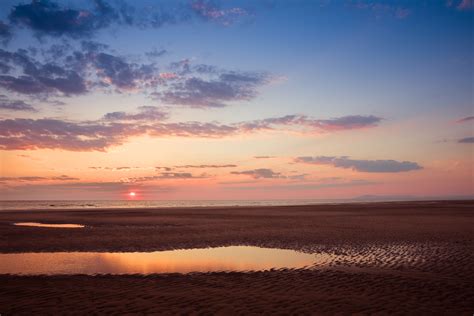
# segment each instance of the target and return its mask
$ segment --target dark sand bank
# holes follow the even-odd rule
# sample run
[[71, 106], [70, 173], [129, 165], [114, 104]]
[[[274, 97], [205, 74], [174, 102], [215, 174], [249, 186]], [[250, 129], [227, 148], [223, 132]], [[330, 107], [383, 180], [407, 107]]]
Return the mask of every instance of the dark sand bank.
[[[473, 314], [474, 308], [474, 201], [457, 201], [453, 202], [406, 202], [278, 207], [112, 210], [26, 211], [0, 212], [0, 252], [81, 251], [143, 251], [231, 245], [248, 245], [283, 248], [339, 255], [316, 270], [276, 271], [252, 273], [221, 273], [182, 275], [126, 276], [60, 276], [40, 277], [0, 276], [0, 314], [5, 315], [36, 312], [48, 314], [62, 312], [129, 312], [198, 313], [203, 312], [228, 314], [237, 313], [301, 314], [320, 313], [364, 313], [385, 312], [405, 314], [426, 313]], [[57, 229], [12, 226], [14, 222], [69, 223], [87, 225], [82, 229]]]

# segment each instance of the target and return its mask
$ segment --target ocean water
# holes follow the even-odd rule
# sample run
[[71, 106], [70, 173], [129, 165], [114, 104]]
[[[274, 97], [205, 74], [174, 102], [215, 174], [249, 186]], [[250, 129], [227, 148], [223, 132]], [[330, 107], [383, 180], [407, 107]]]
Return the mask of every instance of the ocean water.
[[76, 209], [100, 209], [135, 208], [170, 208], [193, 207], [221, 207], [244, 206], [273, 206], [296, 205], [328, 204], [349, 202], [355, 200], [170, 200], [166, 201], [160, 200], [116, 200], [112, 201], [96, 200], [81, 200], [75, 201], [55, 200], [40, 200], [36, 201], [0, 201], [0, 211], [19, 210], [53, 210]]

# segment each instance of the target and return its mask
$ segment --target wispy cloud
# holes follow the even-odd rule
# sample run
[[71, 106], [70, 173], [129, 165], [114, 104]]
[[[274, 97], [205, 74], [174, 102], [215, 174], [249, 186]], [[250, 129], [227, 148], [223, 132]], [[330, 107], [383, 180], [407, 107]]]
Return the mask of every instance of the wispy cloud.
[[361, 160], [351, 159], [346, 156], [337, 157], [331, 156], [321, 156], [311, 157], [308, 156], [304, 157], [297, 157], [294, 162], [318, 165], [330, 165], [338, 168], [351, 169], [359, 172], [378, 173], [392, 173], [403, 172], [422, 169], [422, 167], [415, 162], [403, 161], [402, 162], [393, 160]]
[[237, 165], [233, 164], [227, 164], [217, 165], [213, 164], [211, 165], [203, 164], [201, 165], [178, 165], [173, 167], [176, 168], [187, 168], [206, 169], [225, 168], [230, 168], [237, 167]]
[[176, 180], [199, 179], [208, 178], [209, 176], [207, 174], [195, 175], [191, 173], [185, 172], [162, 172], [161, 174], [148, 176], [136, 177], [122, 178], [122, 182], [128, 183], [145, 182], [159, 180], [169, 180], [171, 179]]
[[191, 6], [194, 12], [199, 15], [203, 19], [215, 22], [226, 26], [234, 23], [238, 18], [249, 15], [248, 11], [240, 7], [233, 7], [224, 9], [219, 7], [214, 3], [210, 1], [204, 0], [196, 0], [191, 2]]
[[[244, 186], [240, 185], [228, 186], [224, 188], [227, 190], [246, 190], [283, 191], [292, 191], [313, 190], [317, 190], [334, 188], [353, 187], [363, 186], [377, 184], [377, 182], [361, 179], [355, 179], [353, 180], [322, 181], [307, 182], [303, 183], [277, 183], [270, 185], [254, 185]], [[222, 184], [239, 184], [238, 182], [232, 183], [228, 182]]]
[[30, 104], [22, 100], [17, 100], [11, 99], [4, 95], [0, 95], [0, 110], [15, 111], [32, 112], [36, 112], [37, 110]]
[[44, 118], [45, 119], [10, 119], [0, 120], [0, 148], [6, 150], [32, 150], [41, 148], [60, 149], [75, 151], [105, 151], [108, 147], [120, 145], [126, 142], [130, 137], [147, 135], [155, 137], [182, 137], [219, 138], [254, 132], [271, 131], [287, 131], [293, 128], [306, 128], [308, 133], [323, 133], [372, 127], [376, 126], [382, 119], [372, 116], [353, 116], [337, 118], [326, 120], [313, 119], [305, 116], [296, 115], [230, 124], [223, 124], [215, 122], [167, 122], [157, 121], [157, 116], [161, 119], [161, 112], [155, 112], [156, 108], [145, 108], [145, 114], [149, 111], [153, 114], [148, 121], [141, 121], [147, 117], [143, 113], [131, 114], [116, 112], [100, 120], [78, 122]]
[[395, 4], [389, 3], [385, 3], [376, 1], [368, 0], [357, 0], [355, 1], [350, 1], [349, 4], [351, 7], [362, 10], [367, 10], [373, 13], [375, 17], [380, 18], [386, 16], [393, 17], [399, 19], [403, 19], [409, 16], [413, 12], [409, 8]]
[[267, 178], [287, 178], [280, 173], [279, 173], [267, 168], [261, 168], [257, 169], [231, 172], [231, 174], [240, 175], [247, 175], [253, 177], [254, 179]]
[[474, 137], [468, 137], [460, 139], [459, 138], [458, 143], [474, 143]]
[[107, 121], [120, 121], [124, 122], [137, 121], [160, 121], [164, 120], [169, 117], [167, 112], [158, 107], [152, 106], [142, 106], [138, 108], [139, 112], [134, 114], [123, 112], [111, 112], [104, 115], [103, 119]]
[[474, 0], [447, 0], [446, 2], [446, 6], [449, 7], [455, 8], [459, 10], [469, 10], [473, 8], [474, 6]]
[[474, 120], [474, 116], [467, 116], [469, 117], [465, 117], [460, 119], [456, 121], [458, 123], [462, 123], [469, 122]]
[[0, 177], [0, 182], [7, 182], [5, 181], [12, 182], [25, 182], [44, 181], [48, 180], [61, 181], [70, 181], [81, 180], [78, 178], [72, 177], [65, 175], [62, 175], [58, 176], [49, 177], [33, 176], [13, 177]]

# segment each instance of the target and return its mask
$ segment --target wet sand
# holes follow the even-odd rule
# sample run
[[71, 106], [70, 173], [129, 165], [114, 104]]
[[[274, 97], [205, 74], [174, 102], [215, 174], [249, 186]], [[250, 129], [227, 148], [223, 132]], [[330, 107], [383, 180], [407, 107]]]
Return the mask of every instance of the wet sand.
[[[0, 212], [0, 252], [93, 251], [149, 251], [234, 245], [247, 245], [288, 249], [337, 255], [314, 270], [284, 270], [248, 273], [196, 273], [188, 275], [175, 274], [140, 276], [14, 276], [0, 275], [0, 315], [39, 313], [43, 314], [70, 313], [196, 313], [247, 314], [251, 313], [290, 314], [379, 313], [416, 314], [473, 314], [474, 306], [474, 201], [447, 202], [403, 202], [333, 205], [273, 207], [114, 210], [22, 211]], [[14, 222], [29, 222], [79, 224], [87, 226], [80, 229], [59, 229], [13, 226]]]

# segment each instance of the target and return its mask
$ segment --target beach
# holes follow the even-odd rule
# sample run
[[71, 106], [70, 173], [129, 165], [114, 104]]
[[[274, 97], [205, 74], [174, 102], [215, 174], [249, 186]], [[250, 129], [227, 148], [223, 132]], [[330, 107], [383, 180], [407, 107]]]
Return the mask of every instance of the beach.
[[[192, 208], [73, 210], [30, 210], [0, 212], [0, 253], [46, 252], [147, 252], [163, 250], [201, 248], [241, 245], [286, 249], [323, 255], [326, 259], [311, 269], [283, 269], [252, 272], [177, 273], [144, 275], [70, 275], [36, 276], [0, 275], [0, 314], [115, 313], [214, 314], [332, 314], [336, 313], [455, 314], [473, 315], [474, 306], [474, 201], [424, 201], [420, 202], [386, 202], [318, 205]], [[17, 222], [32, 222], [85, 225], [79, 229], [12, 226]]]

